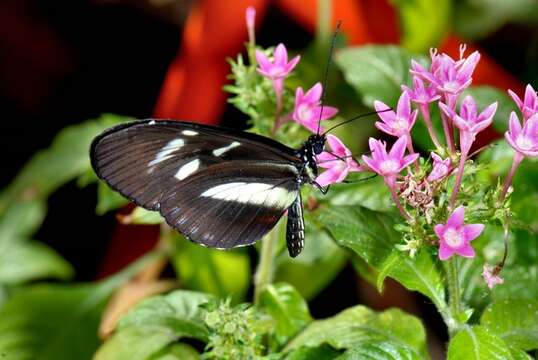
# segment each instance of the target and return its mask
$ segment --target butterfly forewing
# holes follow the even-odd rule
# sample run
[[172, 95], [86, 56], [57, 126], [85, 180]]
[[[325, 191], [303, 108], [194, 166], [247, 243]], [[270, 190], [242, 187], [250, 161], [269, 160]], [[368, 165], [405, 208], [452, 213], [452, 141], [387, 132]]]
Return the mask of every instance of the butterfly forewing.
[[229, 248], [253, 243], [270, 230], [297, 196], [299, 184], [296, 180], [301, 162], [294, 154], [294, 150], [270, 139], [252, 134], [184, 122], [143, 120], [113, 128], [95, 139], [91, 151], [92, 164], [97, 174], [113, 188], [147, 209], [160, 211], [168, 223], [194, 241], [211, 247]]

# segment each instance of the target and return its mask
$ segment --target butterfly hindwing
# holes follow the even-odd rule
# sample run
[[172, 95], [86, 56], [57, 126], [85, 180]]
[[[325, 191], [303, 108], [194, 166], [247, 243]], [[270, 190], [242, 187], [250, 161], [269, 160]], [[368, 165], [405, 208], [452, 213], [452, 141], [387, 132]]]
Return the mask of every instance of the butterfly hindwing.
[[142, 120], [113, 128], [95, 139], [91, 151], [92, 164], [98, 176], [107, 182], [111, 187], [145, 208], [160, 211], [169, 224], [194, 241], [211, 247], [228, 248], [253, 243], [270, 230], [297, 196], [299, 186], [296, 181], [300, 160], [294, 155], [293, 150], [273, 140], [249, 133], [235, 132], [214, 127], [182, 122], [168, 121]]

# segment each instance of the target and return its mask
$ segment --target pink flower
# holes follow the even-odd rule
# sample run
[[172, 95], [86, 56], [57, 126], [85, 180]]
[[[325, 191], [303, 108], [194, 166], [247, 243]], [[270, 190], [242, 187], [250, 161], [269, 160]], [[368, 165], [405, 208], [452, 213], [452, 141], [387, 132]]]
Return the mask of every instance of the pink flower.
[[478, 237], [482, 232], [484, 228], [484, 224], [464, 224], [464, 213], [465, 211], [463, 206], [458, 206], [450, 216], [446, 224], [439, 224], [435, 225], [434, 230], [439, 240], [439, 258], [442, 260], [447, 260], [455, 254], [465, 257], [471, 258], [475, 256], [475, 250], [471, 247], [470, 242]]
[[278, 115], [282, 108], [282, 100], [283, 84], [284, 78], [288, 76], [300, 60], [300, 55], [296, 56], [288, 62], [288, 58], [287, 51], [284, 45], [281, 42], [274, 51], [273, 61], [271, 62], [267, 56], [262, 51], [256, 50], [256, 57], [259, 67], [256, 69], [259, 73], [271, 80], [276, 96], [276, 114]]
[[335, 115], [339, 111], [336, 108], [324, 105], [322, 110], [320, 99], [322, 95], [322, 85], [318, 82], [310, 89], [305, 94], [302, 88], [298, 87], [296, 91], [295, 104], [292, 116], [293, 120], [315, 133], [322, 129], [320, 126], [318, 130], [318, 121], [325, 120]]
[[276, 48], [274, 52], [273, 61], [270, 61], [268, 57], [261, 51], [257, 50], [256, 53], [256, 57], [259, 67], [258, 72], [264, 76], [272, 80], [282, 79], [290, 74], [294, 67], [296, 66], [300, 59], [300, 55], [296, 56], [288, 62], [288, 58], [287, 51], [284, 45], [281, 43]]
[[353, 159], [351, 151], [334, 135], [327, 135], [327, 142], [332, 151], [330, 152], [324, 151], [316, 157], [318, 166], [327, 169], [320, 175], [316, 179], [316, 181], [319, 185], [324, 186], [335, 183], [341, 182], [345, 179], [349, 172], [354, 172], [363, 171], [363, 168], [357, 164], [355, 160]]
[[519, 119], [515, 112], [510, 113], [509, 130], [505, 134], [506, 142], [522, 156], [537, 157], [538, 155], [538, 113], [529, 118], [524, 124], [522, 129]]
[[400, 97], [397, 106], [396, 113], [393, 111], [384, 111], [390, 107], [380, 101], [374, 101], [374, 106], [382, 122], [376, 122], [375, 125], [378, 129], [388, 134], [396, 137], [400, 137], [405, 135], [408, 136], [416, 120], [418, 111], [417, 110], [411, 111], [410, 98], [408, 93], [404, 91]]
[[385, 143], [372, 138], [369, 139], [369, 146], [373, 156], [371, 158], [365, 155], [361, 156], [363, 160], [370, 169], [375, 172], [384, 177], [385, 181], [389, 188], [394, 189], [396, 185], [396, 177], [403, 169], [415, 161], [419, 156], [419, 154], [412, 154], [405, 156], [404, 155], [407, 144], [407, 137], [401, 136], [394, 144], [388, 154], [387, 152]]
[[523, 102], [512, 90], [508, 90], [509, 94], [516, 103], [523, 115], [524, 121], [528, 120], [531, 117], [538, 112], [538, 96], [536, 92], [529, 83], [526, 88]]
[[428, 175], [427, 180], [431, 182], [434, 181], [439, 180], [443, 178], [448, 174], [451, 167], [451, 161], [449, 156], [444, 161], [440, 156], [433, 152], [431, 154], [433, 161], [433, 168], [430, 174]]
[[409, 98], [415, 103], [421, 105], [426, 105], [432, 102], [436, 101], [440, 99], [440, 95], [437, 94], [435, 86], [426, 86], [421, 78], [414, 76], [413, 79], [413, 88], [410, 88], [404, 85], [402, 86], [402, 90], [408, 93]]
[[486, 283], [489, 289], [492, 289], [495, 285], [502, 284], [504, 283], [504, 279], [501, 278], [498, 274], [498, 272], [497, 267], [493, 267], [486, 264], [484, 264], [483, 269], [482, 275], [484, 280]]
[[417, 62], [412, 60], [411, 69], [411, 73], [423, 79], [428, 81], [436, 86], [439, 93], [444, 95], [446, 100], [451, 97], [454, 98], [472, 83], [472, 75], [477, 64], [480, 59], [480, 55], [478, 51], [473, 52], [469, 57], [463, 58], [463, 52], [466, 48], [460, 48], [460, 60], [456, 61], [446, 54], [438, 54], [436, 50], [430, 51], [432, 63], [429, 71]]
[[483, 130], [490, 125], [497, 108], [497, 102], [490, 105], [479, 114], [477, 114], [477, 109], [476, 104], [472, 96], [468, 95], [464, 99], [461, 105], [459, 116], [450, 107], [442, 103], [438, 103], [441, 109], [452, 121], [460, 131], [460, 148], [463, 154], [467, 154], [471, 146], [475, 139], [476, 134]]

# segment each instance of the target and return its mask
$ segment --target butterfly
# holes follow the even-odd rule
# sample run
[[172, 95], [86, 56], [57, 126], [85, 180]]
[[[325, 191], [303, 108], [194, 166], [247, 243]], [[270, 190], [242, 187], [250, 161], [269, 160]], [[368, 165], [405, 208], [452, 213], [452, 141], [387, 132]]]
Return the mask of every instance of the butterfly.
[[287, 211], [286, 243], [290, 257], [297, 257], [304, 247], [305, 230], [300, 189], [304, 184], [314, 185], [324, 193], [328, 190], [315, 182], [318, 172], [316, 158], [324, 149], [327, 135], [318, 133], [310, 136], [299, 149], [294, 149], [272, 139], [255, 134], [219, 127], [179, 121], [149, 119], [134, 121], [108, 129], [93, 140], [90, 151], [91, 163], [96, 174], [112, 188], [145, 209], [157, 211], [163, 216], [167, 223], [192, 241], [211, 248], [228, 249], [253, 244], [271, 230]]

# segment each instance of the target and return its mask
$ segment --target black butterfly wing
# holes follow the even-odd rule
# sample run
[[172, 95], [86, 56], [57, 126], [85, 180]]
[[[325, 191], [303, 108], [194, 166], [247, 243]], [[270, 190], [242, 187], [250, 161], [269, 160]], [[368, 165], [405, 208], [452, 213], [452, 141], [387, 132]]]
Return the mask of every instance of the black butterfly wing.
[[270, 139], [253, 134], [204, 125], [175, 121], [143, 120], [115, 127], [98, 136], [92, 144], [91, 153], [92, 165], [97, 174], [113, 188], [139, 205], [150, 210], [158, 210], [170, 225], [194, 241], [211, 247], [228, 248], [251, 244], [260, 238], [273, 227], [298, 194], [299, 184], [296, 180], [301, 162], [294, 154], [294, 150]]

